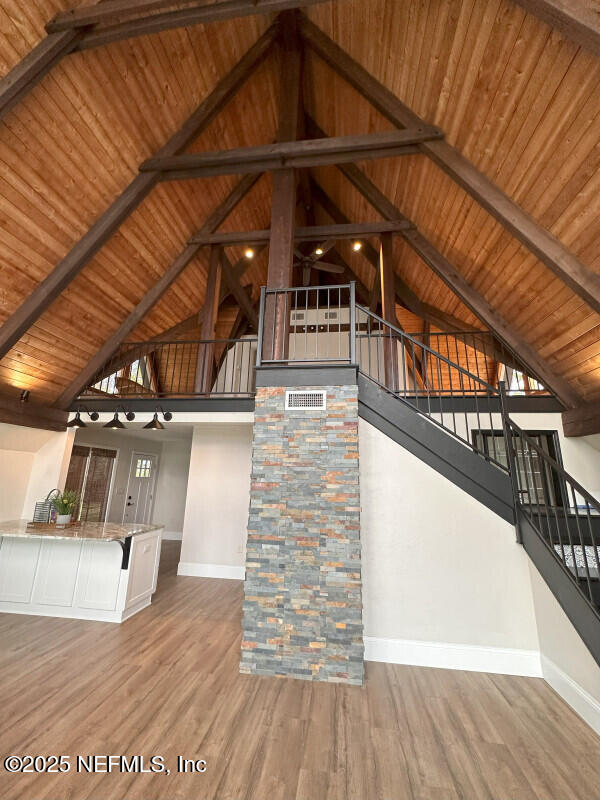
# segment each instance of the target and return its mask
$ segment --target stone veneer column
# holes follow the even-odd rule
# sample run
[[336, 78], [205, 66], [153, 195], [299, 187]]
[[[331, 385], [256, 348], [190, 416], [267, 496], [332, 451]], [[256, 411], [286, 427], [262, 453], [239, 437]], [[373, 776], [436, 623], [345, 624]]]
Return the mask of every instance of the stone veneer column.
[[[261, 675], [273, 675], [362, 685], [363, 679], [363, 638], [362, 615], [358, 430], [358, 391], [356, 385], [316, 387], [327, 391], [327, 410], [285, 410], [285, 387], [258, 388], [256, 394], [242, 643], [240, 672]], [[298, 387], [299, 392], [311, 387]]]

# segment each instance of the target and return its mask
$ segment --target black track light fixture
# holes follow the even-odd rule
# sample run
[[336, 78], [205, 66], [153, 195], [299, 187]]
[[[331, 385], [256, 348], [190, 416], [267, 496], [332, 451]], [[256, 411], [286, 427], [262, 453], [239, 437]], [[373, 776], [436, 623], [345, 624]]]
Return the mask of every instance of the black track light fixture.
[[113, 419], [106, 423], [103, 427], [108, 429], [119, 430], [127, 428], [118, 418], [118, 411], [115, 411]]
[[81, 420], [80, 411], [78, 410], [74, 418], [67, 423], [66, 428], [83, 428], [87, 427], [86, 423]]
[[118, 416], [119, 412], [124, 413], [125, 417], [128, 421], [133, 421], [135, 418], [135, 414], [132, 410], [127, 410], [122, 406], [118, 406], [114, 413], [113, 419], [106, 423], [103, 427], [108, 429], [119, 430], [126, 429], [126, 427], [121, 421]]
[[82, 411], [86, 412], [92, 421], [96, 422], [99, 418], [99, 413], [96, 411], [91, 411], [85, 406], [79, 406], [76, 411], [75, 417], [67, 423], [67, 427], [79, 428], [83, 428], [87, 427], [86, 423], [81, 419], [81, 415]]
[[165, 426], [159, 421], [157, 411], [154, 414], [153, 420], [143, 426], [143, 429], [147, 430], [160, 431], [165, 429]]
[[155, 412], [153, 418], [150, 422], [143, 426], [143, 429], [156, 431], [160, 431], [165, 430], [165, 427], [158, 418], [159, 411], [163, 415], [163, 419], [167, 422], [171, 421], [173, 416], [170, 411], [165, 411], [160, 407], [158, 407]]

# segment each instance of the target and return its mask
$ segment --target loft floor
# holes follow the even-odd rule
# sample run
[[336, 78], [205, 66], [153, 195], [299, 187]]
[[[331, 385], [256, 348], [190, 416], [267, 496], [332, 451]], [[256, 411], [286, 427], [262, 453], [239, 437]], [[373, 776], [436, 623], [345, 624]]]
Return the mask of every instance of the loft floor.
[[[592, 799], [598, 792], [596, 765], [600, 762], [600, 740], [541, 679], [535, 679], [368, 663], [366, 688], [242, 676], [238, 673], [242, 587], [238, 582], [176, 577], [179, 544], [165, 542], [158, 587], [151, 607], [121, 625], [0, 614], [0, 705], [3, 710], [0, 752], [7, 754], [81, 755], [100, 754], [164, 756], [171, 775], [96, 774], [2, 775], [0, 797], [15, 800], [158, 800], [197, 797], [203, 800], [421, 800], [537, 800]], [[208, 761], [205, 775], [176, 774], [177, 755]]]

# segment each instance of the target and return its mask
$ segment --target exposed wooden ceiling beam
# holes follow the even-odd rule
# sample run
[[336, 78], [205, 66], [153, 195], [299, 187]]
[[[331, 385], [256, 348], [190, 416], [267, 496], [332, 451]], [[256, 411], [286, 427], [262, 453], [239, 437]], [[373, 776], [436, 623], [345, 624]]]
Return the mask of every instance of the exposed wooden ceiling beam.
[[221, 256], [222, 260], [222, 269], [224, 281], [233, 295], [241, 310], [252, 327], [254, 331], [258, 331], [258, 316], [250, 298], [234, 272], [234, 268], [224, 251]]
[[[185, 268], [199, 252], [200, 246], [193, 244], [188, 244], [172, 265], [148, 292], [87, 364], [60, 395], [55, 404], [59, 408], [69, 408], [75, 398], [109, 359], [130, 333], [164, 294]], [[218, 228], [240, 201], [250, 190], [257, 180], [254, 176], [245, 176], [232, 191], [225, 200], [211, 215], [203, 227], [204, 231], [213, 231]]]
[[17, 399], [3, 394], [0, 397], [0, 422], [5, 423], [54, 431], [65, 431], [68, 419], [68, 412], [31, 402], [21, 402]]
[[[294, 238], [296, 242], [317, 242], [332, 239], [338, 240], [359, 238], [379, 235], [383, 233], [402, 233], [413, 227], [412, 223], [404, 221], [382, 221], [374, 223], [362, 223], [339, 225], [331, 225], [295, 228]], [[210, 246], [214, 245], [231, 246], [245, 244], [253, 244], [269, 242], [271, 234], [270, 229], [260, 230], [218, 233], [212, 234], [197, 234], [190, 239], [190, 244], [195, 244], [201, 246]]]
[[[127, 351], [114, 358], [109, 358], [102, 369], [95, 376], [99, 381], [152, 351], [149, 347], [154, 342], [158, 343], [178, 339], [201, 325], [203, 316], [203, 309], [200, 312], [196, 312], [175, 325], [165, 330], [148, 340], [127, 348]], [[250, 266], [251, 262], [243, 256], [232, 268], [234, 277], [239, 281]], [[222, 306], [230, 291], [228, 286], [222, 286], [220, 291], [219, 306]]]
[[563, 412], [562, 417], [563, 429], [565, 437], [573, 437], [589, 435], [600, 434], [600, 402], [594, 402], [581, 405], [575, 408], [569, 409]]
[[48, 35], [41, 41], [0, 80], [0, 119], [14, 106], [44, 77], [63, 56], [71, 52], [80, 40], [81, 36], [80, 31], [72, 30]]
[[581, 397], [567, 381], [558, 375], [554, 370], [514, 329], [488, 302], [478, 291], [471, 286], [440, 252], [417, 230], [405, 232], [404, 238], [426, 264], [444, 281], [469, 309], [518, 355], [566, 407], [577, 406], [581, 401]]
[[[560, 240], [544, 228], [458, 151], [442, 139], [420, 143], [420, 150], [425, 153], [555, 274], [592, 308], [600, 314], [600, 275], [595, 274], [576, 258]], [[314, 52], [366, 98], [384, 116], [400, 128], [411, 128], [426, 124], [423, 120], [309, 20], [301, 14], [301, 29], [305, 42]]]
[[[577, 405], [582, 399], [568, 382], [556, 374], [550, 366], [510, 325], [458, 272], [438, 250], [412, 224], [412, 229], [405, 231], [402, 236], [421, 258], [452, 290], [470, 310], [519, 356], [540, 379], [547, 386], [552, 389], [558, 398], [567, 406]], [[338, 168], [355, 187], [384, 218], [405, 223], [410, 221], [378, 188], [357, 165], [345, 165]], [[307, 123], [307, 130], [321, 133], [320, 128], [310, 119]]]
[[417, 152], [411, 145], [431, 139], [443, 136], [437, 127], [421, 126], [416, 128], [379, 133], [308, 140], [278, 142], [273, 144], [210, 152], [184, 154], [170, 157], [155, 157], [141, 163], [140, 172], [161, 172], [161, 180], [184, 180], [223, 175], [317, 166], [383, 158]]
[[[396, 273], [395, 280], [396, 297], [412, 312], [441, 330], [450, 332], [471, 331], [476, 334], [483, 332], [466, 324], [459, 319], [421, 301], [405, 282]], [[491, 324], [492, 315], [480, 315], [467, 300], [467, 294], [461, 295], [454, 286], [450, 285], [451, 289], [461, 300], [490, 330], [493, 336], [498, 334], [499, 341], [490, 343], [483, 335], [479, 341], [475, 335], [472, 342], [473, 347], [503, 363], [510, 365], [511, 357], [503, 345], [503, 341], [517, 352], [524, 362], [529, 364], [528, 359], [510, 339], [498, 332], [496, 326]], [[399, 210], [373, 185], [369, 187], [365, 186], [365, 196], [383, 216], [389, 214], [401, 219], [405, 219]], [[431, 268], [445, 269], [446, 273], [452, 268], [448, 261], [419, 234], [421, 248], [419, 254]], [[342, 221], [348, 219], [313, 179], [312, 187], [313, 195], [332, 219]], [[365, 243], [362, 250], [376, 271], [375, 282], [379, 269], [379, 254], [369, 243]], [[531, 352], [531, 356], [536, 362], [540, 360], [535, 352], [527, 345], [523, 345]], [[565, 389], [568, 394], [571, 390], [570, 385], [556, 377], [557, 382], [565, 384]], [[418, 232], [414, 229], [402, 235], [407, 238], [409, 234]], [[532, 372], [536, 373], [535, 364], [530, 364]], [[554, 389], [552, 383], [546, 380], [546, 385]], [[381, 203], [376, 201], [377, 196], [381, 194]], [[370, 183], [368, 178], [363, 175], [363, 180]], [[415, 241], [408, 243], [415, 247]], [[360, 180], [359, 187], [364, 182]], [[426, 250], [423, 243], [427, 244]]]
[[[7, 319], [0, 329], [0, 358], [2, 358], [60, 294], [108, 240], [130, 214], [149, 193], [159, 180], [159, 173], [148, 172], [139, 174], [72, 248], [53, 270], [31, 293], [14, 314]], [[157, 154], [161, 157], [174, 155], [189, 146], [220, 112], [268, 53], [277, 35], [277, 26], [271, 26], [248, 51], [231, 71], [223, 78], [178, 131]]]
[[569, 39], [596, 55], [600, 57], [600, 9], [593, 6], [593, 1], [579, 0], [515, 0], [520, 6], [546, 23]]
[[[197, 4], [192, 7], [169, 11], [163, 13], [141, 16], [135, 19], [103, 26], [99, 25], [84, 35], [78, 45], [78, 50], [85, 50], [139, 36], [153, 34], [172, 29], [257, 15], [274, 13], [323, 3], [328, 0], [225, 0], [221, 2]], [[47, 30], [56, 30], [54, 23], [50, 23]], [[135, 14], [135, 3], [131, 2], [130, 7]], [[66, 20], [57, 24], [60, 25], [66, 24]], [[103, 17], [102, 22], [110, 18]]]

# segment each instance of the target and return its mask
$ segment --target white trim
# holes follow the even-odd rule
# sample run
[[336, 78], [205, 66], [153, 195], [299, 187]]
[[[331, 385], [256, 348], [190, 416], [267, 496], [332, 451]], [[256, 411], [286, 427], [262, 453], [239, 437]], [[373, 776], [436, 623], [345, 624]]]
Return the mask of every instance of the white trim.
[[180, 562], [178, 566], [177, 574], [181, 576], [187, 576], [224, 579], [241, 580], [245, 580], [245, 566], [238, 566], [200, 563], [196, 562]]
[[101, 622], [120, 623], [137, 613], [151, 604], [151, 596], [146, 596], [135, 604], [123, 610], [107, 610], [87, 609], [79, 607], [51, 607], [41, 604], [28, 604], [5, 602], [0, 602], [0, 613], [10, 613], [22, 615], [29, 615], [60, 618], [65, 618]]
[[162, 536], [162, 540], [175, 541], [182, 541], [183, 535], [183, 531], [164, 531]]
[[365, 660], [418, 666], [475, 671], [532, 677], [542, 677], [542, 671], [539, 651], [450, 643], [365, 637]]
[[552, 661], [542, 654], [541, 661], [543, 676], [546, 681], [596, 733], [600, 735], [600, 702], [578, 684]]

